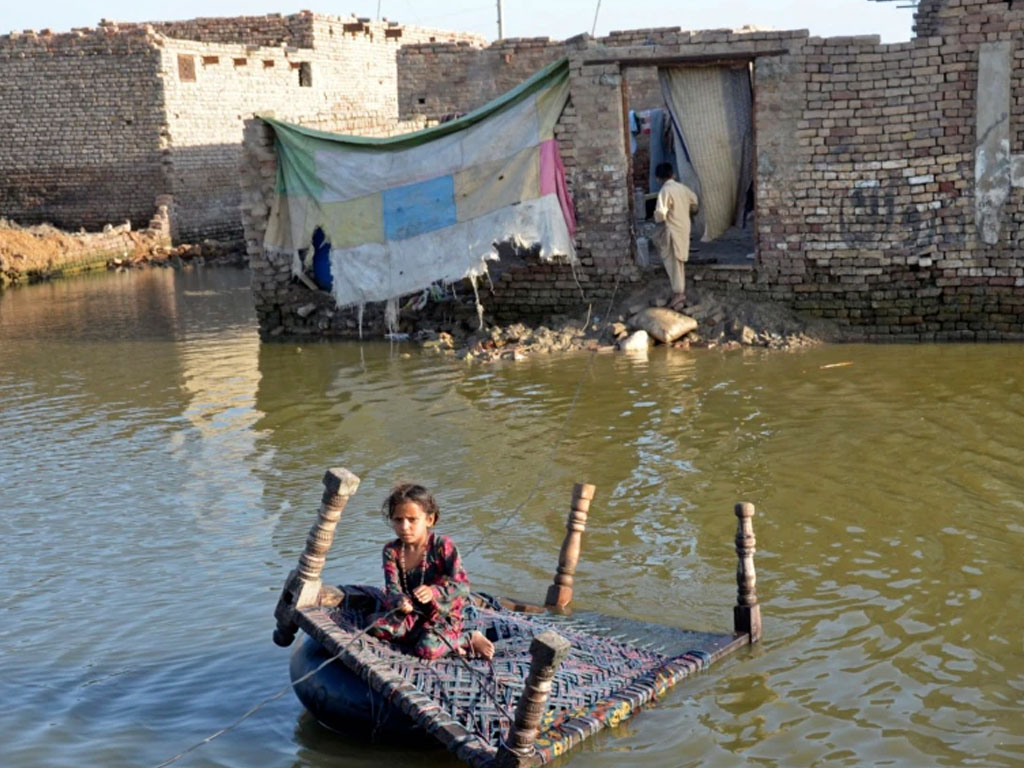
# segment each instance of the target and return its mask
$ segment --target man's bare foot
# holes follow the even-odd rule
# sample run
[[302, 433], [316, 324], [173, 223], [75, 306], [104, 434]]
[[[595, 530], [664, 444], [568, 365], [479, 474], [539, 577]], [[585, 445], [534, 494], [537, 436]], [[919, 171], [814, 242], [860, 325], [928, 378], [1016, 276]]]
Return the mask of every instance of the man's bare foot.
[[491, 659], [494, 654], [494, 644], [479, 631], [474, 631], [470, 637], [469, 643], [470, 649], [475, 656], [486, 659]]

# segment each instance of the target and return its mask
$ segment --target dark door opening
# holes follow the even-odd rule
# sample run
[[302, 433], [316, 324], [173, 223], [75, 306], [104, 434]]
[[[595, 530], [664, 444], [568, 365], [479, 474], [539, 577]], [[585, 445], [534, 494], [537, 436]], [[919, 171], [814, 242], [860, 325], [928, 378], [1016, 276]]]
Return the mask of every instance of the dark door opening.
[[655, 243], [654, 209], [660, 185], [653, 171], [663, 161], [672, 165], [676, 179], [696, 192], [701, 205], [691, 224], [690, 264], [753, 265], [755, 258], [753, 97], [750, 62], [739, 64], [694, 66], [632, 67], [626, 70], [626, 101], [631, 173], [630, 179], [638, 264], [655, 269], [662, 265]]

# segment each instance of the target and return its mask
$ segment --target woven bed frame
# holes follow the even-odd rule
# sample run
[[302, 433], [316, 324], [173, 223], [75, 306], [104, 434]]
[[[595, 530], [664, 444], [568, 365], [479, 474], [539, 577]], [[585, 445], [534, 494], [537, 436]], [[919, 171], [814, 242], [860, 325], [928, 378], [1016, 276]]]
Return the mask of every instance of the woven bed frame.
[[319, 577], [343, 507], [358, 485], [358, 478], [343, 469], [330, 469], [324, 478], [325, 491], [317, 522], [312, 528], [297, 570], [290, 574], [275, 613], [278, 623], [273, 639], [280, 645], [288, 645], [300, 628], [366, 683], [370, 691], [475, 768], [522, 768], [546, 764], [604, 728], [619, 724], [683, 679], [760, 638], [760, 614], [754, 590], [752, 504], [736, 505], [739, 603], [734, 610], [735, 630], [730, 633], [696, 632], [598, 614], [566, 611], [593, 486], [577, 485], [554, 584], [549, 590], [545, 608], [476, 593], [466, 616], [465, 630], [479, 630], [496, 642], [493, 662], [445, 657], [429, 663], [361, 632], [382, 609], [380, 589], [365, 586], [323, 587]]

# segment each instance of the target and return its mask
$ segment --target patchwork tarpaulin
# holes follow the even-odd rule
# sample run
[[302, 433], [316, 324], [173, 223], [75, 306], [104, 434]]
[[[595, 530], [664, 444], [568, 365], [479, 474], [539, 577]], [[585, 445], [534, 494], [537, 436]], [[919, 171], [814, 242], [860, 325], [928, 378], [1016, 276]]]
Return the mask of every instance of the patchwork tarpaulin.
[[498, 258], [494, 243], [511, 239], [540, 246], [541, 259], [561, 255], [575, 260], [572, 238], [576, 224], [553, 131], [568, 98], [568, 61], [563, 60], [550, 65], [513, 90], [462, 118], [414, 133], [383, 139], [337, 135], [263, 118], [275, 131], [279, 181], [263, 246], [270, 252], [293, 254], [296, 269], [302, 269], [297, 252], [310, 247], [315, 229], [321, 228], [330, 244], [332, 291], [339, 306], [386, 300], [425, 289], [437, 281], [451, 282], [485, 273], [487, 260]]

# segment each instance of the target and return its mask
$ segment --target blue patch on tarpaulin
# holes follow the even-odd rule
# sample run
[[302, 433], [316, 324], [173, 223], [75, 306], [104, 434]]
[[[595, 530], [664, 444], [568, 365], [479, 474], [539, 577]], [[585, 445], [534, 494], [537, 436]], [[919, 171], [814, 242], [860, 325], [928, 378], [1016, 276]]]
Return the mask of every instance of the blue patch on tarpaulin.
[[457, 222], [454, 192], [454, 178], [449, 175], [409, 185], [387, 189], [382, 192], [384, 231], [386, 240], [408, 239], [417, 235], [451, 226]]

